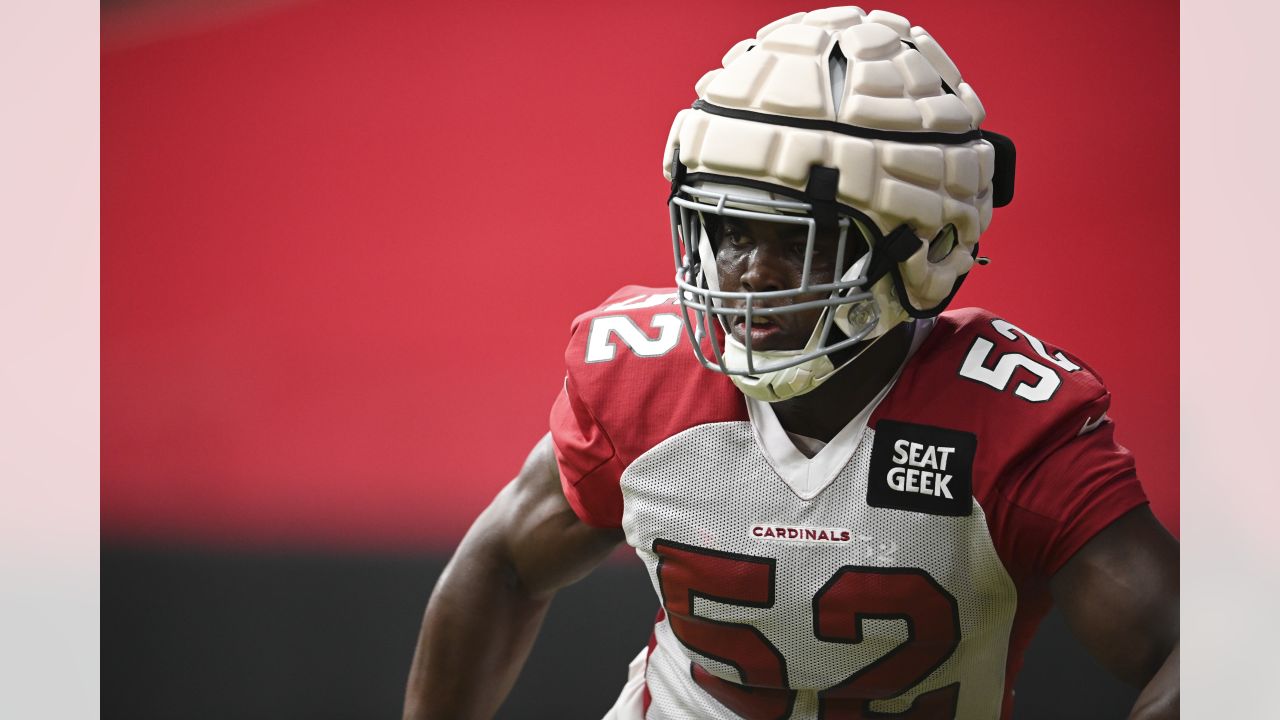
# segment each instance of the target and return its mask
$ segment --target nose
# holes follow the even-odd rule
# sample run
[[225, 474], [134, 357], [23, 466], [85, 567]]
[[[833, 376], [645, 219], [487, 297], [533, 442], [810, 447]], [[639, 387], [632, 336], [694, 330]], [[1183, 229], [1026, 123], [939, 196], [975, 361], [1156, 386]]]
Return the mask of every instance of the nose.
[[784, 250], [778, 243], [759, 242], [748, 255], [743, 273], [740, 279], [740, 284], [743, 290], [749, 292], [767, 292], [791, 288], [787, 276]]

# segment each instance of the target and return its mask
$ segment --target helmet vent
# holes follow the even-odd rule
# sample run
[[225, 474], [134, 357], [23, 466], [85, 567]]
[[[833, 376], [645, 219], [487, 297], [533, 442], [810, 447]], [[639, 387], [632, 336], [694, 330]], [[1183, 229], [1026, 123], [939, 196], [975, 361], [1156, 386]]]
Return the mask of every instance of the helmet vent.
[[[945, 94], [952, 95], [956, 95], [955, 90], [949, 85], [945, 79], [940, 77], [940, 84]], [[919, 52], [918, 46], [914, 43], [904, 39], [900, 41], [913, 51]]]
[[949, 256], [957, 244], [957, 230], [954, 224], [949, 223], [941, 229], [930, 243], [926, 259], [931, 263], [941, 262]]
[[833, 44], [828, 60], [832, 98], [835, 114], [838, 118], [843, 98], [847, 71], [847, 60], [841, 50], [838, 42]]

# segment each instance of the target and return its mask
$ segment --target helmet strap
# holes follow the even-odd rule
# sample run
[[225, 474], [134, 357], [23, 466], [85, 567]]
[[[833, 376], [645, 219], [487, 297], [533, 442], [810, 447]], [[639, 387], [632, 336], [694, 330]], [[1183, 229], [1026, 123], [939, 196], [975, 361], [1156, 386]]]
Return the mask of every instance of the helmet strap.
[[838, 169], [817, 165], [813, 165], [810, 170], [805, 192], [806, 198], [812, 206], [812, 211], [817, 231], [821, 233], [833, 233], [838, 231], [839, 206], [836, 200], [840, 173]]
[[[953, 299], [969, 273], [960, 274], [956, 279], [951, 290], [943, 300], [931, 308], [919, 309], [912, 305], [899, 266], [895, 263], [892, 267], [890, 272], [899, 303], [907, 314], [913, 318], [920, 319], [934, 317], [943, 312]], [[975, 243], [971, 254], [976, 258], [979, 250], [978, 243]]]
[[679, 158], [680, 149], [678, 145], [673, 148], [672, 166], [671, 171], [672, 178], [670, 191], [667, 200], [667, 204], [670, 205], [671, 201], [678, 193], [681, 187], [684, 185], [687, 173], [687, 169]]

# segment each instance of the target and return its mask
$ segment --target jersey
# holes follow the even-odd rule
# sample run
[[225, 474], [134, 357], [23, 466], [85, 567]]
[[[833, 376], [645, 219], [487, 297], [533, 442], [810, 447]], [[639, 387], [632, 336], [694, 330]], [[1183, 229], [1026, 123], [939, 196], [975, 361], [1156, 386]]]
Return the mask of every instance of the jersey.
[[646, 566], [661, 603], [644, 670], [645, 718], [788, 719], [888, 717], [913, 720], [1010, 718], [1013, 684], [1024, 650], [1050, 604], [1047, 581], [1091, 536], [1145, 501], [1131, 454], [1115, 442], [1104, 383], [1083, 362], [985, 310], [963, 308], [917, 324], [912, 352], [891, 384], [812, 458], [798, 451], [766, 403], [747, 400], [725, 375], [701, 368], [690, 346], [673, 290], [630, 286], [574, 321], [566, 358], [566, 383], [551, 412], [551, 428], [564, 494], [577, 515], [591, 526], [620, 528]]

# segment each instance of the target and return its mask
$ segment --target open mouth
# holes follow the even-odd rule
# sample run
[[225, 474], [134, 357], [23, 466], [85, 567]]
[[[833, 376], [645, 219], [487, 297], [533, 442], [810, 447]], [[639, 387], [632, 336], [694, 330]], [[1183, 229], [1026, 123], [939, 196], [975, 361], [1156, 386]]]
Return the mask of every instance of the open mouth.
[[[759, 350], [774, 349], [765, 346], [773, 344], [769, 341], [780, 338], [785, 330], [770, 316], [753, 315], [749, 331], [752, 347]], [[748, 327], [745, 316], [738, 316], [733, 323], [733, 334], [738, 341], [745, 344], [748, 333]]]

